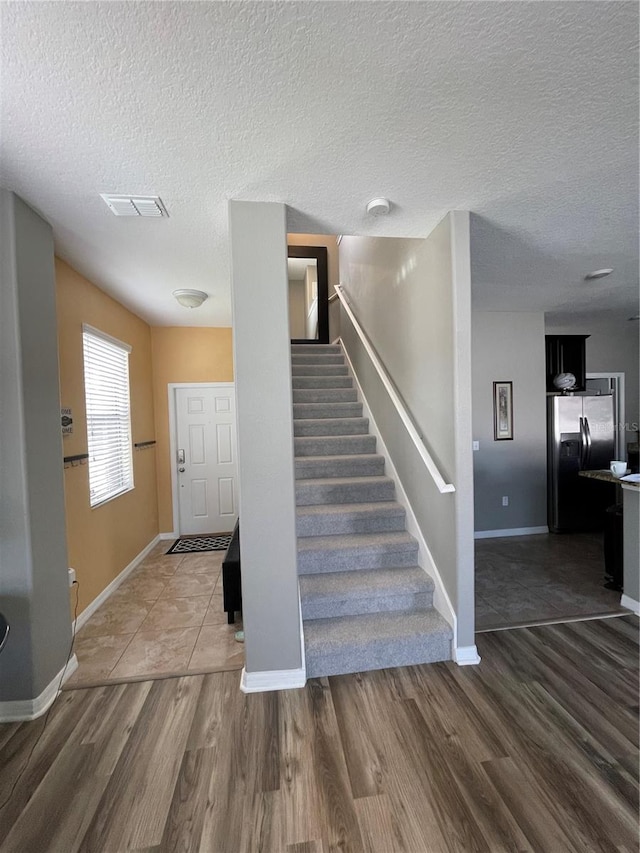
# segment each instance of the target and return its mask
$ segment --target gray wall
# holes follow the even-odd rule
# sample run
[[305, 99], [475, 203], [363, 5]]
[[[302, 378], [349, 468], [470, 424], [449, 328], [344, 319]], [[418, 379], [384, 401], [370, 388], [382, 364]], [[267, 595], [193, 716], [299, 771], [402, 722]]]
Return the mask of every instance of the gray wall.
[[35, 699], [63, 668], [70, 650], [71, 630], [67, 568], [57, 342], [53, 241], [51, 227], [13, 193], [0, 189], [0, 365], [0, 481], [0, 608], [12, 626], [8, 642], [0, 657], [0, 702]]
[[407, 406], [416, 425], [445, 479], [456, 486], [456, 493], [440, 495], [393, 408], [344, 311], [341, 318], [342, 337], [375, 418], [458, 617], [458, 645], [474, 645], [473, 532], [473, 490], [471, 444], [470, 292], [468, 214], [457, 211], [447, 216], [425, 240], [407, 239], [344, 237], [340, 245], [340, 275], [351, 307]]
[[[483, 531], [546, 526], [546, 412], [544, 318], [542, 313], [503, 312], [489, 313], [474, 311], [472, 315], [473, 439], [480, 442], [480, 449], [473, 454], [475, 509], [475, 531]], [[513, 381], [514, 440], [495, 441], [493, 419], [493, 381]], [[502, 507], [502, 498], [509, 496], [509, 507]]]
[[229, 205], [234, 343], [234, 366], [237, 395], [243, 606], [247, 673], [301, 668], [301, 660], [295, 519], [295, 495], [287, 267], [286, 208], [282, 204], [231, 201]]
[[625, 396], [626, 442], [637, 442], [640, 420], [639, 404], [640, 386], [639, 365], [640, 357], [640, 324], [636, 321], [629, 321], [623, 318], [616, 319], [608, 317], [597, 316], [586, 318], [557, 318], [547, 317], [545, 326], [547, 334], [586, 334], [590, 335], [586, 342], [586, 360], [587, 372], [625, 372]]

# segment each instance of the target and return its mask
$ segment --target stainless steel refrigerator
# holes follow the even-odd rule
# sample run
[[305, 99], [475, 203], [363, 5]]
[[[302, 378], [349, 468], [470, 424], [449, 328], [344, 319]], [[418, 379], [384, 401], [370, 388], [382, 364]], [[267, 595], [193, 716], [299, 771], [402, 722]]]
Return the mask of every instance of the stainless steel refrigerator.
[[604, 522], [604, 509], [614, 501], [614, 486], [578, 476], [580, 470], [608, 469], [610, 461], [615, 458], [614, 395], [558, 395], [548, 397], [548, 525], [551, 532], [563, 532], [598, 529]]

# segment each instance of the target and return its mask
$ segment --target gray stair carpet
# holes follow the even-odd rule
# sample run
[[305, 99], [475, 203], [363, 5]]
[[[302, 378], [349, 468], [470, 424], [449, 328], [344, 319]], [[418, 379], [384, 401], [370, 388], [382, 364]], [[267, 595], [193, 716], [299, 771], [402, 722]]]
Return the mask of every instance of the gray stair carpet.
[[298, 565], [308, 678], [451, 659], [452, 631], [433, 606], [433, 580], [417, 565], [418, 543], [406, 530], [406, 510], [395, 500], [395, 483], [385, 473], [384, 457], [376, 453], [376, 438], [371, 435], [340, 345], [293, 345], [291, 349], [298, 549]]

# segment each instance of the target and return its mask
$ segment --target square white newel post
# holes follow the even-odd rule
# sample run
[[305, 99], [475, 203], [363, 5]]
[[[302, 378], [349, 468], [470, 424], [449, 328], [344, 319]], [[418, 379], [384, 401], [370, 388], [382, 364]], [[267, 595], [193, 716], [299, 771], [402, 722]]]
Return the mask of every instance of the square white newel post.
[[232, 201], [229, 205], [235, 378], [237, 395], [242, 590], [246, 658], [241, 687], [246, 692], [304, 686], [305, 677], [301, 643], [297, 566], [294, 468], [288, 300], [286, 208], [284, 204]]

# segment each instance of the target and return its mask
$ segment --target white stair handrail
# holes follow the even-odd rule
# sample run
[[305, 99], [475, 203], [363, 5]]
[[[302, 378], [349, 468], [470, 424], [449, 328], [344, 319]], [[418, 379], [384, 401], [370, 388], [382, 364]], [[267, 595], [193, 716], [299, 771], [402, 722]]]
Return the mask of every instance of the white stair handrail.
[[344, 285], [336, 285], [335, 289], [341, 304], [352, 323], [390, 398], [417, 450], [440, 493], [450, 493], [455, 492], [455, 486], [451, 483], [446, 483], [437, 466], [426, 447], [384, 367], [378, 357], [348, 304], [345, 296], [342, 291]]

